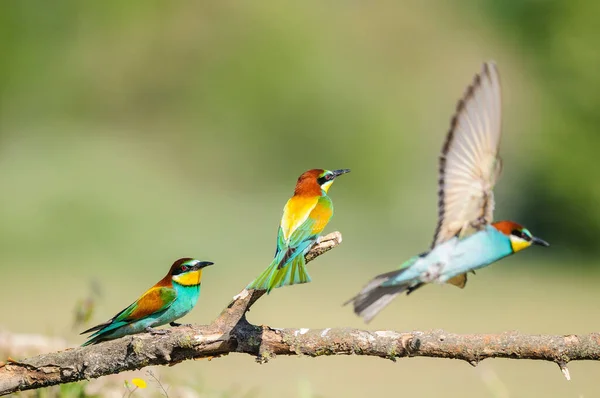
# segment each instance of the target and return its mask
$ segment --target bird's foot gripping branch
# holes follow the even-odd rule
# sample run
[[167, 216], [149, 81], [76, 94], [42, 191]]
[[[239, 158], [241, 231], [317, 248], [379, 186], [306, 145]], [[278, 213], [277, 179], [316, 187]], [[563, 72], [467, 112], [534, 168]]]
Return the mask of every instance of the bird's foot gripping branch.
[[[600, 334], [558, 336], [526, 335], [511, 333], [488, 335], [460, 335], [440, 331], [420, 332], [368, 331], [346, 328], [306, 329], [280, 329], [249, 324], [244, 314], [265, 292], [243, 289], [209, 326], [182, 326], [169, 329], [169, 333], [158, 335], [146, 333], [128, 336], [94, 345], [64, 350], [22, 360], [9, 359], [0, 363], [0, 395], [26, 390], [89, 379], [154, 365], [174, 365], [184, 360], [219, 357], [232, 353], [243, 353], [255, 356], [259, 362], [267, 361], [277, 355], [302, 355], [315, 357], [325, 355], [364, 355], [392, 359], [415, 356], [460, 359], [474, 365], [486, 358], [534, 359], [552, 361], [558, 364], [565, 377], [570, 377], [566, 364], [574, 360], [600, 360]], [[307, 263], [342, 243], [341, 233], [335, 232], [322, 238], [306, 255]]]

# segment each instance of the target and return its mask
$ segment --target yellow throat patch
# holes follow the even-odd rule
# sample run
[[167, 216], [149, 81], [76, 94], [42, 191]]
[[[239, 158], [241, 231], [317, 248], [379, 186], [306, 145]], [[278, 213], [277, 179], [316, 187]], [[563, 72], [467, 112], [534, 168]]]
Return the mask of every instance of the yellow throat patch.
[[202, 269], [193, 271], [178, 275], [173, 276], [172, 280], [179, 284], [185, 286], [194, 286], [200, 284], [202, 276]]
[[510, 239], [512, 248], [515, 253], [524, 249], [530, 246], [531, 246], [532, 242], [528, 241], [525, 240], [518, 237], [511, 236]]
[[331, 180], [321, 185], [322, 190], [326, 193], [328, 193], [329, 188], [330, 188], [334, 181], [335, 180]]

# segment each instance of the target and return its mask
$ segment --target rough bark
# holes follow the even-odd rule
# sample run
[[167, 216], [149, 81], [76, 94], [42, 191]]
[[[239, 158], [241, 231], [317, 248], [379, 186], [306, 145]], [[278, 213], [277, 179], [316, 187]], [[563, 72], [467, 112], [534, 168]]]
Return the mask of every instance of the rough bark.
[[[441, 330], [422, 332], [369, 331], [346, 328], [306, 329], [282, 329], [252, 325], [246, 320], [245, 313], [265, 292], [242, 290], [211, 325], [203, 326], [184, 326], [168, 329], [170, 333], [158, 335], [139, 334], [95, 345], [64, 350], [19, 361], [10, 359], [0, 365], [0, 395], [26, 390], [94, 378], [153, 365], [174, 365], [185, 360], [225, 356], [230, 353], [243, 353], [255, 356], [258, 362], [265, 362], [279, 355], [303, 355], [315, 357], [325, 355], [365, 355], [394, 360], [398, 358], [419, 356], [441, 358], [461, 359], [473, 365], [487, 358], [503, 358], [545, 360], [557, 363], [568, 380], [570, 376], [565, 364], [575, 360], [600, 360], [600, 334], [555, 336], [547, 335], [524, 335], [514, 332], [499, 334], [453, 334]], [[306, 256], [308, 262], [341, 243], [341, 234], [335, 232], [325, 237]]]

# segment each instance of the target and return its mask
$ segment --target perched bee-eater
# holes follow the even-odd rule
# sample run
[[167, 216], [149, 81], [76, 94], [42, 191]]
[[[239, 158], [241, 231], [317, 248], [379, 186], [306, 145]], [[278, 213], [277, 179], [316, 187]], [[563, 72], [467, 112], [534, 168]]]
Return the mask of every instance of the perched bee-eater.
[[348, 302], [353, 302], [355, 313], [368, 322], [400, 293], [405, 292], [410, 293], [427, 282], [448, 283], [463, 288], [467, 280], [467, 272], [483, 267], [535, 244], [549, 246], [544, 240], [535, 237], [523, 226], [511, 221], [492, 222], [494, 206], [493, 188], [502, 168], [498, 153], [501, 134], [501, 92], [499, 76], [494, 63], [486, 63], [457, 105], [439, 160], [438, 222], [431, 250], [407, 260], [398, 270], [377, 276], [368, 283], [359, 294]]
[[189, 258], [181, 258], [173, 263], [167, 275], [142, 295], [139, 299], [108, 321], [84, 331], [80, 334], [89, 333], [95, 331], [83, 345], [84, 346], [118, 338], [128, 335], [143, 332], [158, 332], [152, 327], [164, 325], [168, 323], [172, 326], [179, 326], [175, 321], [190, 312], [196, 304], [199, 297], [203, 268], [213, 264], [212, 262], [201, 261]]
[[341, 175], [349, 172], [349, 169], [333, 170], [312, 169], [302, 174], [298, 179], [293, 196], [286, 203], [278, 232], [277, 246], [274, 258], [270, 265], [258, 278], [248, 285], [246, 289], [265, 290], [269, 292], [275, 288], [283, 286], [310, 282], [311, 280], [306, 269], [304, 256], [317, 241], [321, 233], [333, 215], [333, 204], [327, 193], [336, 178]]

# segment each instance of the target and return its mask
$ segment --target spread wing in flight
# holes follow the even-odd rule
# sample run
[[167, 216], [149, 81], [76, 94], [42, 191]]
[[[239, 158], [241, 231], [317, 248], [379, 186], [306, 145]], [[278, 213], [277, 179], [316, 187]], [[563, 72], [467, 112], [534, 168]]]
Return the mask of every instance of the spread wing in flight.
[[[493, 188], [501, 172], [501, 160], [498, 154], [501, 135], [501, 91], [499, 75], [494, 63], [484, 63], [481, 73], [476, 76], [457, 105], [442, 151], [439, 161], [438, 221], [432, 247], [444, 242], [457, 235], [461, 238], [473, 233], [492, 222], [494, 207]], [[462, 288], [466, 283], [466, 273], [447, 281]]]

